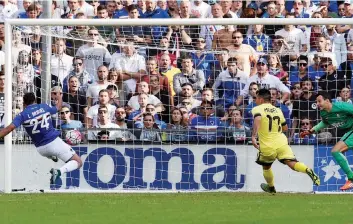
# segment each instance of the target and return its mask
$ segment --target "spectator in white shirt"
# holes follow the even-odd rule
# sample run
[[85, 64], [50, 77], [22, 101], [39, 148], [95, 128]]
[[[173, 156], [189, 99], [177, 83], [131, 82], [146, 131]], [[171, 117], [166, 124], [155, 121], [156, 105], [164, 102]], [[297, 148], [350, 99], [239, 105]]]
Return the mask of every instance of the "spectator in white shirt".
[[332, 51], [335, 55], [336, 57], [337, 65], [339, 65], [347, 60], [347, 47], [344, 33], [338, 33], [336, 30], [336, 26], [334, 25], [326, 25], [326, 29], [325, 32], [331, 41], [332, 47]]
[[237, 15], [233, 12], [230, 10], [232, 6], [232, 0], [222, 0], [221, 2], [220, 0], [221, 7], [222, 5], [222, 10], [224, 14], [229, 14], [233, 17], [231, 18], [237, 18]]
[[111, 60], [111, 55], [107, 49], [107, 48], [97, 43], [100, 37], [98, 29], [94, 28], [90, 28], [87, 33], [90, 40], [90, 42], [82, 46], [77, 50], [76, 55], [77, 56], [84, 58], [84, 65], [87, 71], [91, 74], [95, 76], [95, 79], [97, 79], [96, 72], [98, 67], [104, 64], [105, 65], [109, 65], [109, 64]]
[[13, 17], [14, 15], [18, 10], [17, 5], [10, 3], [9, 0], [3, 0], [1, 5], [0, 6], [0, 21], [4, 21], [5, 19], [9, 19]]
[[132, 42], [127, 42], [123, 47], [123, 53], [114, 53], [112, 57], [111, 63], [108, 69], [115, 68], [119, 73], [119, 80], [124, 81], [124, 84], [127, 85], [127, 91], [126, 95], [130, 93], [135, 93], [136, 88], [136, 84], [141, 81], [141, 77], [146, 74], [146, 65], [145, 58], [137, 53], [135, 47]]
[[[302, 30], [297, 28], [296, 29], [294, 25], [285, 25], [284, 28], [276, 32], [275, 35], [278, 35], [283, 37], [287, 44], [287, 49], [286, 49], [288, 53], [293, 53], [297, 54], [301, 52], [306, 52], [308, 49], [308, 42]], [[295, 19], [295, 15], [292, 13], [288, 13], [286, 16], [287, 19]]]
[[[94, 124], [94, 128], [118, 129], [121, 128], [116, 124], [111, 122], [108, 107], [104, 105], [100, 105], [97, 111], [97, 112], [99, 120], [95, 126]], [[90, 140], [113, 140], [119, 137], [122, 137], [120, 131], [108, 130], [98, 130], [96, 131], [89, 131], [88, 138]], [[106, 135], [106, 138], [102, 136]]]
[[88, 18], [93, 18], [95, 15], [94, 10], [95, 12], [94, 7], [89, 4], [84, 0], [78, 0], [79, 6], [79, 11], [83, 12], [87, 17]]
[[20, 30], [14, 30], [12, 34], [12, 46], [11, 50], [12, 62], [15, 63], [18, 61], [18, 56], [20, 51], [25, 50], [28, 54], [31, 53], [31, 47], [27, 45], [23, 44], [22, 39], [22, 35]]
[[109, 95], [108, 90], [104, 89], [103, 89], [99, 91], [99, 103], [93, 106], [88, 110], [86, 120], [87, 128], [89, 128], [93, 126], [96, 126], [97, 122], [98, 109], [103, 106], [107, 107], [108, 111], [109, 118], [112, 122], [115, 118], [115, 113], [116, 107], [113, 105], [109, 104]]
[[257, 83], [260, 89], [262, 88], [269, 89], [274, 88], [281, 92], [282, 94], [282, 98], [281, 103], [286, 102], [289, 98], [290, 94], [290, 90], [280, 81], [280, 79], [274, 76], [269, 74], [268, 69], [268, 64], [266, 59], [264, 58], [260, 58], [257, 63], [257, 74], [249, 78], [246, 85], [240, 93], [240, 95], [236, 101], [236, 105], [238, 106], [242, 104], [243, 103], [243, 99], [249, 96], [249, 87], [251, 83]]
[[201, 0], [193, 0], [191, 3], [190, 12], [189, 12], [192, 18], [210, 18], [212, 17], [211, 10], [211, 6], [203, 1]]
[[140, 105], [138, 101], [138, 98], [141, 93], [143, 93], [147, 94], [148, 98], [147, 104], [152, 104], [155, 106], [156, 112], [162, 112], [164, 109], [162, 103], [156, 96], [149, 94], [149, 86], [147, 82], [142, 81], [142, 82], [139, 83], [137, 91], [138, 95], [132, 96], [128, 102], [128, 106], [129, 106], [135, 110], [139, 110], [140, 109]]
[[332, 52], [327, 50], [327, 43], [331, 41], [329, 38], [328, 40], [324, 34], [321, 34], [317, 37], [316, 42], [317, 40], [316, 48], [317, 46], [316, 51], [313, 51], [308, 54], [309, 64], [311, 65], [315, 64], [314, 59], [315, 55], [316, 55], [321, 58], [331, 58], [332, 62], [334, 66], [338, 67], [339, 64], [337, 64], [336, 55], [336, 54]]
[[[54, 76], [58, 77], [61, 82], [65, 79], [71, 70], [72, 69], [72, 65], [73, 57], [70, 56], [65, 53], [66, 49], [66, 44], [64, 40], [60, 39], [56, 41], [55, 46], [55, 53], [52, 55], [51, 60], [51, 72]], [[62, 87], [63, 83], [61, 83]]]
[[98, 78], [95, 83], [91, 84], [88, 88], [86, 94], [88, 105], [88, 107], [92, 106], [97, 100], [99, 93], [102, 89], [106, 89], [109, 84], [112, 84], [107, 80], [108, 76], [108, 70], [106, 66], [102, 65], [103, 66], [99, 66], [97, 71], [98, 75]]

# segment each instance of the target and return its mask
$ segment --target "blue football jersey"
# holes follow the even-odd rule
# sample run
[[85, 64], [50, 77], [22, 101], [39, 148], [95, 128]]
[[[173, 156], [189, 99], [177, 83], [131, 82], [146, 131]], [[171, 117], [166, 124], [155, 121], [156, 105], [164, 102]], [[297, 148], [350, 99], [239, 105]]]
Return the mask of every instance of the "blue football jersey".
[[16, 116], [12, 122], [17, 129], [21, 125], [23, 126], [28, 134], [31, 138], [35, 146], [37, 147], [45, 145], [55, 140], [61, 133], [53, 127], [52, 122], [51, 115], [57, 113], [57, 107], [52, 107], [46, 104], [33, 104], [28, 106], [20, 113]]

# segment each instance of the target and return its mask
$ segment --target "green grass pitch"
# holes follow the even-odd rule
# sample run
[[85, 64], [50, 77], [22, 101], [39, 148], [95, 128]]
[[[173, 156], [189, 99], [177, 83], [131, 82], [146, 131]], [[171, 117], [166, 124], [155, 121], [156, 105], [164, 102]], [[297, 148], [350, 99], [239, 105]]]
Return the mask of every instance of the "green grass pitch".
[[14, 194], [10, 195], [0, 194], [0, 224], [7, 224], [42, 224], [75, 224], [82, 223], [87, 224], [91, 223], [98, 224], [127, 224], [134, 223], [138, 224], [147, 223], [179, 224], [238, 223], [258, 223], [263, 224], [268, 223], [272, 224], [276, 223], [285, 224], [293, 223], [298, 224], [333, 224], [337, 223], [344, 224], [353, 223], [353, 195], [323, 195], [301, 194], [281, 194], [273, 195], [262, 193], [194, 193], [180, 194]]

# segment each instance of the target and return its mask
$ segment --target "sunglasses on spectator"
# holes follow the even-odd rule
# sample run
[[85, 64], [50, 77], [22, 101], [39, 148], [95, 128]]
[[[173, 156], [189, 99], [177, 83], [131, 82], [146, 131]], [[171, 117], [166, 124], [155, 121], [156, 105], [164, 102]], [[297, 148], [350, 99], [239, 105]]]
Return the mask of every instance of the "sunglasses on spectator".
[[301, 125], [310, 125], [310, 123], [306, 122], [302, 122]]
[[146, 108], [146, 111], [154, 111], [156, 109], [152, 108]]
[[60, 92], [51, 92], [51, 94], [56, 95], [60, 95], [62, 93]]
[[60, 114], [63, 115], [63, 114], [67, 114], [71, 111], [66, 110], [68, 111], [61, 111]]
[[307, 63], [299, 63], [300, 68], [301, 66], [306, 67], [307, 65]]
[[332, 64], [323, 64], [319, 66], [322, 68], [326, 68]]

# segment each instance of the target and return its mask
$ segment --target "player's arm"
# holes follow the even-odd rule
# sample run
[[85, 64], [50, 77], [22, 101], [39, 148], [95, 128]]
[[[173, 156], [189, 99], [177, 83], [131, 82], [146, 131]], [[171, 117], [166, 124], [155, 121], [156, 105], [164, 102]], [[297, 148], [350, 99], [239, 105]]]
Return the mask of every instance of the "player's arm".
[[259, 145], [257, 143], [257, 137], [261, 122], [261, 118], [262, 118], [260, 113], [256, 114], [254, 114], [253, 128], [252, 135], [252, 143], [255, 148], [259, 149]]
[[280, 123], [282, 132], [284, 132], [288, 131], [288, 126], [286, 121], [287, 121], [285, 117], [284, 116], [283, 112], [281, 112], [280, 115]]
[[4, 137], [14, 130], [16, 127], [15, 125], [11, 123], [11, 124], [4, 128], [0, 130], [0, 138], [3, 138]]
[[289, 125], [285, 124], [283, 125], [282, 126], [282, 132], [284, 132], [288, 131], [288, 126]]

